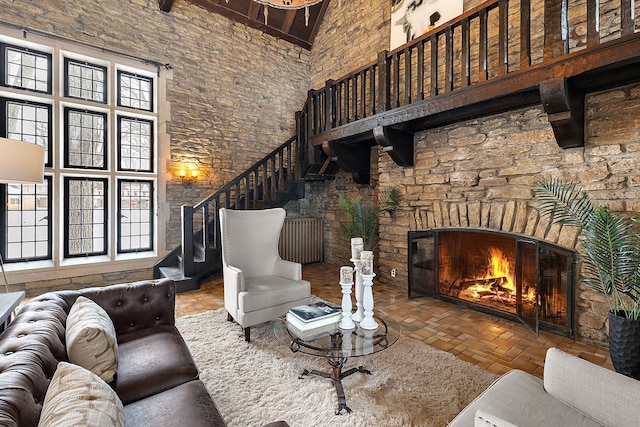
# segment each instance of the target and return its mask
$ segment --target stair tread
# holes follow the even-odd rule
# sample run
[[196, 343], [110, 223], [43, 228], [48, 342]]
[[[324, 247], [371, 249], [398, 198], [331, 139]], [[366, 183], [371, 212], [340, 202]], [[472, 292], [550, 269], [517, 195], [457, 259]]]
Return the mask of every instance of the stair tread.
[[182, 280], [187, 279], [187, 278], [179, 267], [174, 267], [162, 266], [164, 267], [160, 267], [160, 270], [165, 277], [168, 278], [175, 280]]

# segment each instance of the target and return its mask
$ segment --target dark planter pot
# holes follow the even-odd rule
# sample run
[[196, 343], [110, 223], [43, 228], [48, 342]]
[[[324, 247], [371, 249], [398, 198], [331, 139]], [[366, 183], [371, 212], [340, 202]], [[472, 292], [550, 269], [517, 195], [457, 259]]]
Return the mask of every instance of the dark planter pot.
[[609, 347], [612, 363], [616, 372], [640, 380], [640, 320], [629, 319], [613, 312], [609, 312]]

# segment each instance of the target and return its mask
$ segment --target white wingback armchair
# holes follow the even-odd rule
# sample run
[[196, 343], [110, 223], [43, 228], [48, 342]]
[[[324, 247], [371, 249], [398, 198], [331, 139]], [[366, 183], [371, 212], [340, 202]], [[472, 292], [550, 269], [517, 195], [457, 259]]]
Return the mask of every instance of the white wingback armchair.
[[309, 303], [310, 283], [302, 278], [302, 268], [301, 264], [284, 260], [279, 256], [278, 247], [279, 238], [286, 214], [284, 209], [280, 208], [257, 210], [234, 210], [222, 208], [219, 212], [221, 228], [222, 257], [224, 286], [224, 300], [229, 320], [233, 319], [244, 328], [245, 341], [250, 341], [250, 327], [283, 316], [289, 308]]

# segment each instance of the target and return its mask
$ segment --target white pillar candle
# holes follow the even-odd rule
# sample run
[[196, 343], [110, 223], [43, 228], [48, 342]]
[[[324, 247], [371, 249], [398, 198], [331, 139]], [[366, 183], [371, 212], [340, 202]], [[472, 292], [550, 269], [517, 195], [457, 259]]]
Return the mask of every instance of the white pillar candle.
[[373, 260], [374, 256], [372, 251], [363, 251], [361, 252], [361, 256], [360, 258], [362, 262], [362, 274], [365, 275], [369, 275], [373, 274]]
[[340, 269], [340, 283], [343, 284], [352, 284], [353, 282], [353, 268], [349, 266], [342, 266]]
[[352, 238], [351, 241], [351, 251], [352, 259], [356, 260], [360, 259], [361, 253], [362, 252], [364, 248], [363, 239], [359, 237], [357, 238]]

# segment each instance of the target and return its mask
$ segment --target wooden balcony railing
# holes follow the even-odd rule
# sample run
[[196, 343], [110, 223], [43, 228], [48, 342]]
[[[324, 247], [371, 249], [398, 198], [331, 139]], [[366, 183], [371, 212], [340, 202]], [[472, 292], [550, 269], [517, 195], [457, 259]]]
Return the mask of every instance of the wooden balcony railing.
[[[466, 108], [476, 103], [477, 109], [467, 114], [451, 113], [452, 118], [462, 118], [497, 111], [505, 106], [488, 107], [480, 102], [502, 98], [504, 102], [509, 97], [523, 95], [522, 104], [546, 102], [541, 96], [561, 96], [561, 101], [576, 104], [568, 93], [581, 85], [563, 87], [568, 79], [578, 75], [587, 76], [591, 72], [632, 63], [637, 65], [640, 55], [635, 18], [636, 12], [640, 12], [640, 4], [631, 0], [489, 0], [442, 26], [391, 52], [382, 51], [376, 61], [337, 80], [328, 80], [323, 88], [309, 92], [306, 106], [310, 142], [317, 146], [354, 137], [366, 133], [373, 139], [375, 128], [393, 126], [398, 130], [408, 130], [417, 121], [425, 127], [441, 124], [448, 119], [442, 117], [429, 123], [423, 117]], [[539, 91], [540, 83], [551, 79], [562, 79], [552, 85], [541, 95]], [[573, 140], [559, 142], [563, 147], [579, 145], [580, 135], [572, 135]], [[592, 89], [605, 82], [591, 82]], [[606, 23], [606, 28], [601, 30], [602, 23]]]

